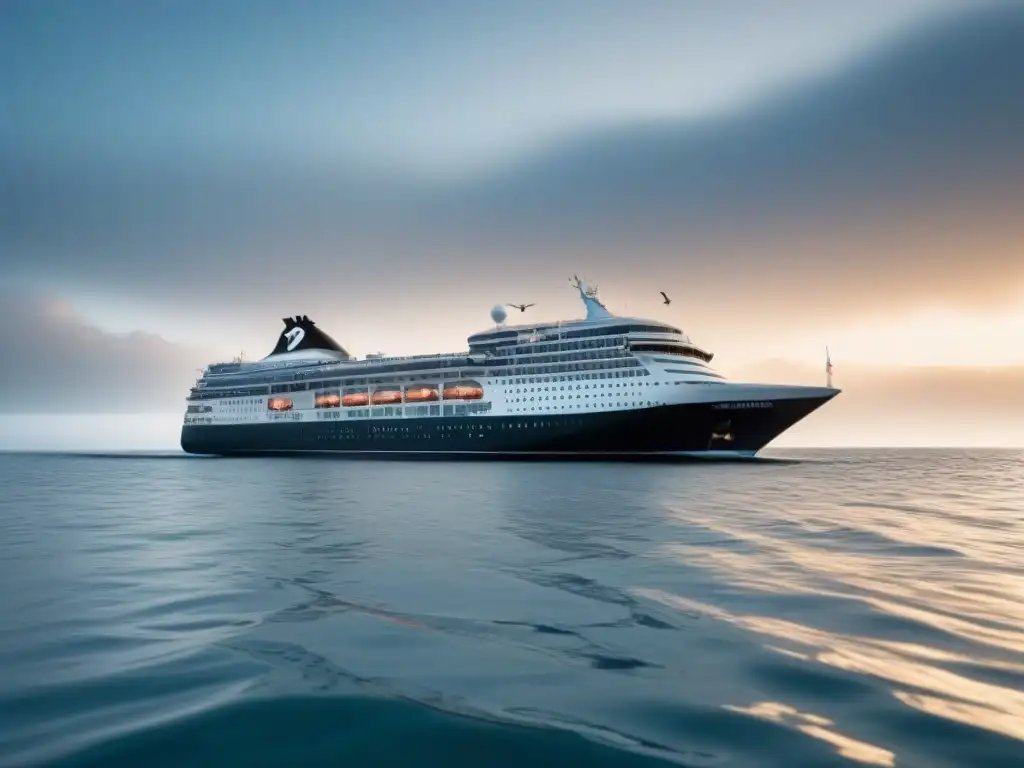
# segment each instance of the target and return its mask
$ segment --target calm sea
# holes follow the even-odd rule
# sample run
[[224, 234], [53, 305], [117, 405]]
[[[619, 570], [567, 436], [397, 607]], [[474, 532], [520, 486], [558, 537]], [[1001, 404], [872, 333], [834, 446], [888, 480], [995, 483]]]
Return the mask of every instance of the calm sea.
[[304, 459], [207, 459], [170, 455], [0, 455], [0, 764], [13, 766], [340, 765], [721, 766], [1015, 766], [1024, 766], [1024, 451], [923, 451], [789, 452], [749, 464], [638, 465], [511, 463], [414, 463]]

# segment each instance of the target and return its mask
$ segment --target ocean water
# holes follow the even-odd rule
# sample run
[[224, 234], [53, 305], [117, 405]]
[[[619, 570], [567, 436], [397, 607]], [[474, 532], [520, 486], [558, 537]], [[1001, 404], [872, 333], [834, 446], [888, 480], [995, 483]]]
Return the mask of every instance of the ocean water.
[[1024, 451], [887, 451], [778, 452], [748, 464], [414, 463], [320, 459], [210, 459], [168, 455], [0, 455], [0, 764], [15, 766], [191, 765], [754, 766], [1015, 766], [1024, 766]]

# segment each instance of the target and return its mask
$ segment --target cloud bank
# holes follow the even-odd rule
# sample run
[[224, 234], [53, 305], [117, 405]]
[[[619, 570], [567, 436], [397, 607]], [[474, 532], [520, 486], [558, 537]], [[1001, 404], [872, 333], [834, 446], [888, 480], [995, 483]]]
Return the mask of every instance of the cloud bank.
[[746, 306], [764, 326], [796, 327], [826, 311], [838, 317], [929, 301], [974, 307], [1017, 298], [1024, 278], [1024, 224], [1016, 203], [1024, 196], [1024, 107], [1017, 73], [1024, 71], [1024, 7], [1000, 5], [917, 30], [847, 70], [709, 122], [626, 124], [616, 129], [581, 133], [527, 159], [459, 183], [370, 171], [355, 163], [301, 163], [281, 153], [74, 155], [0, 154], [0, 244], [12, 257], [6, 271], [15, 280], [217, 314], [264, 306], [274, 299], [325, 303], [341, 291], [348, 302], [389, 285], [396, 301], [430, 290], [443, 304], [483, 285], [521, 283], [525, 274], [586, 272], [629, 291], [674, 287], [696, 313]]
[[60, 300], [6, 294], [0, 298], [0, 413], [68, 413], [183, 412], [185, 396], [198, 374], [196, 369], [210, 362], [208, 351], [170, 343], [156, 335], [140, 332], [119, 336], [105, 333], [76, 317]]

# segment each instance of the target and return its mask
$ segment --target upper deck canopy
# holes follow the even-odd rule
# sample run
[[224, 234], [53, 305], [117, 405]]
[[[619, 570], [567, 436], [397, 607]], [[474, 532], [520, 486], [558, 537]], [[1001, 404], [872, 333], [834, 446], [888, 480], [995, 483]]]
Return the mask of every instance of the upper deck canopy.
[[518, 340], [526, 341], [529, 337], [539, 335], [547, 337], [574, 338], [578, 337], [642, 332], [651, 333], [667, 333], [683, 337], [682, 331], [668, 324], [644, 318], [614, 316], [598, 298], [597, 288], [586, 285], [578, 277], [574, 277], [573, 284], [577, 289], [587, 313], [585, 318], [565, 321], [517, 325], [513, 326], [503, 324], [472, 335], [468, 340], [471, 350], [475, 347], [488, 346], [498, 343], [512, 343]]

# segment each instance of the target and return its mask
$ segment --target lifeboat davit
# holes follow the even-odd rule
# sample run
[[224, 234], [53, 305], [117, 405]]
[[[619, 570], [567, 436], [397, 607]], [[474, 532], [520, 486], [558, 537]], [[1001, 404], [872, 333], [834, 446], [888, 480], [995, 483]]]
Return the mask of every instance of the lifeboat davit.
[[369, 395], [365, 392], [359, 393], [348, 393], [342, 396], [341, 403], [344, 407], [355, 407], [369, 405]]
[[315, 396], [315, 408], [335, 408], [340, 406], [341, 402], [340, 396], [336, 393], [326, 393]]
[[445, 388], [443, 392], [443, 399], [448, 400], [477, 400], [482, 399], [484, 394], [483, 388], [478, 382], [458, 382]]
[[436, 401], [440, 399], [438, 389], [435, 387], [424, 385], [407, 387], [405, 394], [405, 401], [410, 403], [415, 402], [425, 402]]
[[268, 401], [268, 410], [273, 411], [290, 411], [293, 407], [293, 401], [286, 398], [270, 398]]
[[374, 392], [371, 398], [372, 405], [382, 405], [393, 404], [402, 402], [402, 395], [400, 391], [396, 390], [378, 390]]

